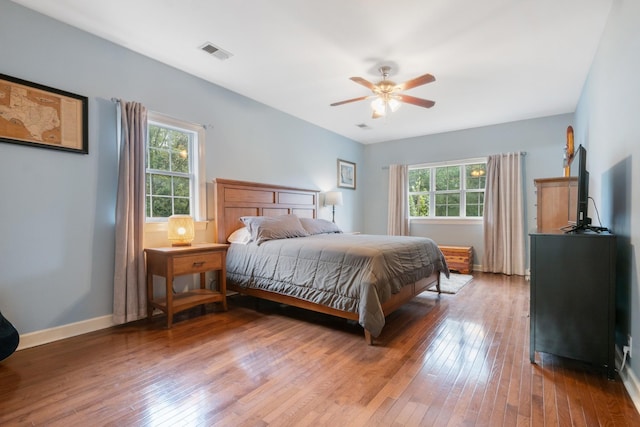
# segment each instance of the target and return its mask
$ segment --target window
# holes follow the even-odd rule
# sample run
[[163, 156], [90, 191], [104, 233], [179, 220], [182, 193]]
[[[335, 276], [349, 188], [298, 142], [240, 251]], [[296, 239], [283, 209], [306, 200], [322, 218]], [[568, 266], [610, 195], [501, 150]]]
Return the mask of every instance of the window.
[[486, 177], [486, 159], [471, 159], [466, 161], [410, 166], [409, 171], [409, 212], [411, 218], [482, 218], [484, 205], [484, 193]]
[[145, 206], [147, 222], [160, 222], [174, 214], [185, 214], [193, 216], [197, 220], [203, 220], [205, 216], [205, 186], [204, 159], [204, 127], [180, 121], [156, 113], [148, 112], [148, 134], [145, 159], [146, 167], [146, 173]]

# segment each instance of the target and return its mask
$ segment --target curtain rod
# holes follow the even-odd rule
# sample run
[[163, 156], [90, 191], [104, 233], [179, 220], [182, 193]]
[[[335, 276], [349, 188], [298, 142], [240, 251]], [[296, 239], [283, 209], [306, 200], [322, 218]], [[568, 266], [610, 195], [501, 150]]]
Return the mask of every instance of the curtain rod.
[[[527, 152], [525, 151], [520, 151], [519, 154], [523, 156], [526, 156], [527, 154]], [[382, 170], [386, 170], [390, 168], [390, 166], [382, 166], [381, 168]], [[460, 162], [464, 162], [464, 160], [459, 160], [461, 161], [455, 160], [457, 161], [450, 161], [453, 163]], [[440, 163], [442, 162], [434, 162], [434, 164]], [[506, 153], [501, 153], [504, 154]]]
[[[209, 129], [209, 127], [213, 128], [214, 127], [213, 124], [205, 125], [207, 124], [200, 124], [194, 123], [195, 125], [199, 125], [203, 127], [205, 130]], [[117, 103], [121, 101], [119, 98], [112, 97], [111, 100], [112, 102]], [[155, 113], [158, 114], [162, 114], [160, 113]]]

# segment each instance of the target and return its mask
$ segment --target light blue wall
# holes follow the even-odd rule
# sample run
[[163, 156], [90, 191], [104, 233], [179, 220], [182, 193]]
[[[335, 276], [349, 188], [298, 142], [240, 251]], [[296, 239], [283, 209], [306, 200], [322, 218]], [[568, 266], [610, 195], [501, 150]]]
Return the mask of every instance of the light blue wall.
[[[188, 121], [207, 125], [206, 164], [208, 180], [219, 177], [302, 187], [326, 191], [336, 187], [336, 159], [341, 158], [362, 164], [364, 152], [363, 145], [334, 134], [108, 42], [23, 8], [7, 0], [0, 0], [0, 72], [89, 97], [89, 155], [81, 155], [4, 143], [0, 144], [0, 309], [22, 334], [107, 315], [112, 312], [115, 194], [116, 190], [115, 109], [112, 97], [140, 101], [152, 110]], [[344, 191], [345, 204], [336, 212], [336, 219], [345, 230], [361, 229], [362, 205], [358, 191]], [[320, 217], [331, 218], [329, 207], [319, 211]]]
[[[615, 0], [596, 56], [576, 111], [576, 142], [583, 142], [588, 149], [587, 163], [590, 174], [590, 194], [594, 199], [604, 226], [611, 228], [617, 236], [616, 341], [619, 347], [626, 345], [628, 333], [634, 338], [632, 352], [634, 356], [627, 365], [635, 374], [635, 379], [640, 376], [640, 295], [640, 206], [640, 79], [640, 26], [640, 2], [633, 0]], [[597, 224], [595, 211], [590, 203], [589, 214]]]
[[[535, 195], [533, 179], [562, 176], [563, 151], [566, 141], [566, 130], [573, 120], [573, 114], [564, 114], [555, 116], [445, 133], [365, 146], [365, 174], [367, 178], [367, 185], [363, 194], [365, 202], [365, 232], [376, 234], [386, 234], [387, 216], [388, 164], [416, 164], [484, 157], [493, 154], [522, 151], [526, 153], [524, 169], [525, 173], [524, 182], [526, 189], [526, 232], [536, 229]], [[481, 264], [484, 251], [482, 223], [466, 225], [412, 224], [410, 234], [431, 237], [439, 244], [450, 245], [472, 245], [474, 249], [474, 264]]]

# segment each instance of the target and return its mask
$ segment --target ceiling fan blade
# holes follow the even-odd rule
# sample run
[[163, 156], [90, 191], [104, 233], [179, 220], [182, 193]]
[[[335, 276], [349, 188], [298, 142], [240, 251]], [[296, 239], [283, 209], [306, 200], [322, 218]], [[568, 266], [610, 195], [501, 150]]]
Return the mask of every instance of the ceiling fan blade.
[[372, 96], [364, 96], [360, 97], [337, 102], [330, 104], [330, 106], [337, 106], [342, 105], [348, 103], [364, 100], [365, 100], [371, 97]]
[[403, 83], [395, 86], [394, 90], [401, 91], [407, 90], [409, 89], [435, 81], [435, 77], [430, 74], [425, 74]]
[[422, 107], [426, 108], [430, 108], [434, 106], [436, 102], [429, 100], [423, 99], [403, 94], [398, 94], [393, 97], [400, 101]]
[[378, 87], [372, 83], [363, 78], [359, 77], [351, 77], [350, 79], [355, 82], [362, 85], [375, 92], [377, 91]]

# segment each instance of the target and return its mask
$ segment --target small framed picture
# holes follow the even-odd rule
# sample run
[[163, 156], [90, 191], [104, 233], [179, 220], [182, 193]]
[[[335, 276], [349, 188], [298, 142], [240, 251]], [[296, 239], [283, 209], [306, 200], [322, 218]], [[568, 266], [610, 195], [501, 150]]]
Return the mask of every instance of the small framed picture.
[[0, 142], [16, 143], [28, 146], [53, 149], [82, 154], [88, 154], [88, 98], [83, 96], [5, 75], [0, 73]]
[[340, 159], [337, 159], [337, 186], [341, 188], [356, 189], [356, 165], [355, 163]]

